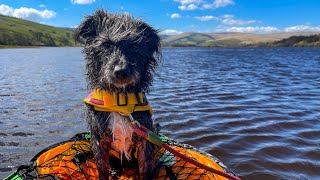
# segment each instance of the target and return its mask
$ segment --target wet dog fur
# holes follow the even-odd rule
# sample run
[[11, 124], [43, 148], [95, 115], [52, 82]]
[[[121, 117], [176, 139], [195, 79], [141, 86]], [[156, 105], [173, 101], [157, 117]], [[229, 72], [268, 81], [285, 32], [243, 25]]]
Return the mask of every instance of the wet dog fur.
[[[161, 54], [160, 39], [156, 30], [141, 20], [133, 17], [127, 14], [117, 14], [109, 13], [103, 10], [98, 10], [92, 15], [86, 16], [84, 21], [78, 27], [75, 33], [75, 37], [78, 42], [84, 43], [84, 50], [86, 65], [86, 75], [89, 89], [93, 89], [97, 88], [103, 90], [116, 93], [127, 92], [143, 92], [148, 93], [153, 80], [153, 76], [156, 68], [161, 60]], [[86, 112], [86, 119], [92, 136], [91, 143], [99, 174], [99, 179], [102, 180], [117, 178], [110, 175], [110, 169], [109, 153], [110, 149], [117, 150], [121, 155], [124, 155], [123, 160], [128, 161], [132, 158], [128, 152], [128, 148], [135, 148], [138, 154], [137, 158], [139, 169], [140, 179], [152, 179], [152, 168], [154, 167], [153, 156], [153, 152], [154, 146], [146, 140], [134, 134], [132, 126], [129, 122], [128, 117], [122, 116], [117, 113], [101, 112], [95, 111], [93, 107], [88, 104]], [[153, 122], [149, 112], [135, 112], [131, 115], [141, 124], [153, 130]]]

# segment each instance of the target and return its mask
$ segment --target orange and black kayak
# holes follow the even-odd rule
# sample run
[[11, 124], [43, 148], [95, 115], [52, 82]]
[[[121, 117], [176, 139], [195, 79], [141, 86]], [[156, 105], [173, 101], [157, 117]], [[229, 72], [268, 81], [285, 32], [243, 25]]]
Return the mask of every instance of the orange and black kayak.
[[[7, 180], [24, 180], [22, 179], [33, 180], [39, 179], [54, 180], [73, 180], [77, 179], [90, 180], [98, 180], [98, 173], [91, 149], [90, 144], [90, 133], [81, 133], [68, 140], [51, 146], [38, 153], [31, 161], [29, 165], [23, 165], [17, 168], [15, 172], [4, 179]], [[227, 180], [227, 178], [221, 176], [200, 168], [178, 157], [161, 147], [158, 147], [154, 153], [155, 166], [153, 171], [154, 179], [161, 180], [194, 180], [198, 179], [205, 180]], [[180, 153], [205, 165], [223, 172], [234, 174], [214, 156], [200, 151], [189, 145], [178, 143], [171, 139], [165, 136], [160, 134], [161, 140]], [[134, 157], [131, 161], [121, 161], [118, 155], [115, 151], [110, 151], [110, 161], [111, 165], [110, 170], [110, 179], [131, 180], [139, 179], [138, 164]]]

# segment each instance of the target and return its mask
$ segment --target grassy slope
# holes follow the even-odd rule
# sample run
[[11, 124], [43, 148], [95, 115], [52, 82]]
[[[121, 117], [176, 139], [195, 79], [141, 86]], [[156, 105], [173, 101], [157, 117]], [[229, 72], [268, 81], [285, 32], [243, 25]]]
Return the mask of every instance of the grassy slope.
[[16, 18], [0, 15], [0, 46], [59, 46], [75, 46], [75, 43], [73, 39], [73, 32], [70, 30], [49, 26], [32, 22]]

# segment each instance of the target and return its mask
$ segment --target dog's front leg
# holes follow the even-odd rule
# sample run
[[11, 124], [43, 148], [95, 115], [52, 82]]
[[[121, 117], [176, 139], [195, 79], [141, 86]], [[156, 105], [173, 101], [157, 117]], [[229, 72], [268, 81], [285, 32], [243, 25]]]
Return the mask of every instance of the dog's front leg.
[[140, 179], [143, 180], [149, 180], [153, 179], [152, 172], [154, 165], [153, 155], [153, 151], [154, 147], [152, 143], [151, 143], [145, 139], [140, 137], [141, 139], [139, 140], [137, 149], [138, 151], [138, 160]]
[[110, 169], [109, 154], [111, 146], [112, 140], [112, 138], [110, 134], [107, 129], [108, 125], [108, 123], [109, 113], [107, 113], [95, 111], [93, 106], [89, 105], [88, 104], [86, 111], [86, 119], [88, 123], [91, 135], [91, 149], [93, 153], [96, 163], [97, 168], [99, 175], [99, 179], [102, 180], [109, 180], [109, 175], [110, 175], [109, 171]]
[[92, 134], [91, 140], [92, 146], [92, 150], [94, 154], [94, 158], [95, 158], [100, 180], [109, 180], [109, 170], [110, 166], [109, 159], [110, 146], [111, 142], [111, 138], [110, 138], [107, 136], [100, 137], [96, 134]]
[[[150, 142], [142, 137], [138, 136], [136, 137], [137, 143], [136, 141], [137, 147], [137, 155], [139, 170], [140, 179], [143, 180], [149, 180], [154, 179], [152, 173], [154, 166], [154, 161], [153, 156], [155, 145], [154, 145]], [[132, 114], [134, 119], [138, 121], [140, 124], [144, 126], [150, 130], [153, 130], [153, 122], [152, 118], [149, 113], [150, 112], [136, 112]]]

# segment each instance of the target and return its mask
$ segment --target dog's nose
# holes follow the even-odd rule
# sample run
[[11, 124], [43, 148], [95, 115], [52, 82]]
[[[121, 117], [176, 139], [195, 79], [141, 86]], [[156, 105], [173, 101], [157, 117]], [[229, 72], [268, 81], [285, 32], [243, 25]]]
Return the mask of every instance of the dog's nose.
[[117, 66], [116, 66], [114, 70], [114, 74], [118, 77], [127, 77], [129, 75], [129, 71], [128, 68], [124, 68]]

